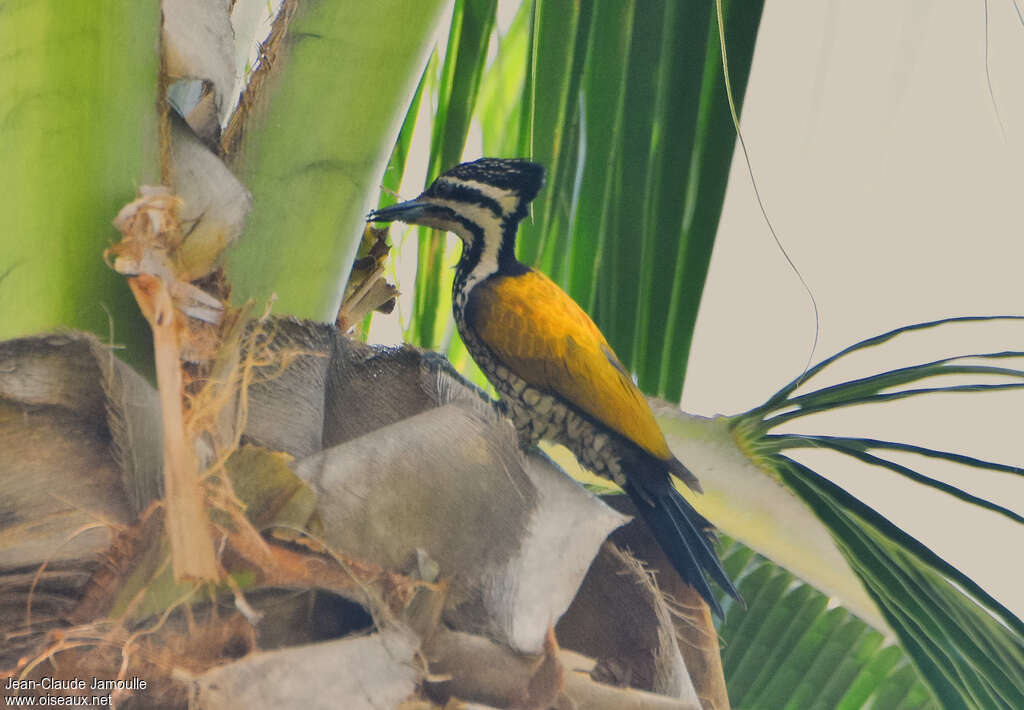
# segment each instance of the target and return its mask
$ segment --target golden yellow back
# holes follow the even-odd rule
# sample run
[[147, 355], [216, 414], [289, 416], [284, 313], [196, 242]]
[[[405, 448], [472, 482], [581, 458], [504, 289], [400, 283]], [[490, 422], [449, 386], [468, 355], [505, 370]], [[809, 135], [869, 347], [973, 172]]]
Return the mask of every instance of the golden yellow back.
[[494, 276], [473, 288], [466, 311], [467, 324], [494, 353], [498, 360], [531, 385], [555, 395], [657, 458], [669, 461], [672, 454], [647, 402], [590, 317], [556, 284], [540, 272], [530, 269], [526, 273], [513, 276]]

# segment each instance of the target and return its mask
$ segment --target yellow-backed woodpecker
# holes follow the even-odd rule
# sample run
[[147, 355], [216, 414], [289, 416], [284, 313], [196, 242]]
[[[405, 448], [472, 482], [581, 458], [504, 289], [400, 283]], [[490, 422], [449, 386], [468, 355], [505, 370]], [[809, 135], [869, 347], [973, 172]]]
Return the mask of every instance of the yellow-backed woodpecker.
[[471, 355], [498, 391], [523, 443], [533, 445], [541, 438], [567, 445], [584, 467], [613, 480], [627, 492], [680, 576], [697, 590], [717, 614], [722, 614], [704, 573], [735, 597], [739, 598], [711, 545], [711, 527], [673, 487], [674, 475], [698, 492], [699, 482], [671, 452], [647, 402], [592, 320], [561, 288], [543, 274], [519, 262], [514, 254], [518, 226], [544, 183], [544, 169], [527, 160], [486, 158], [456, 166], [440, 176], [418, 198], [370, 213], [369, 221], [400, 221], [454, 232], [464, 244], [453, 285], [453, 310], [458, 330]]

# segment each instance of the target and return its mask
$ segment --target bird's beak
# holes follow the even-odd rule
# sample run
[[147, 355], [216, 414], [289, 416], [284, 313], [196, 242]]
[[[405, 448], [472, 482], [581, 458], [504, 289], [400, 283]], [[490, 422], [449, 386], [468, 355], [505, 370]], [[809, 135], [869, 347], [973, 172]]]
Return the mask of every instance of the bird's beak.
[[372, 211], [367, 217], [367, 222], [383, 222], [400, 221], [408, 223], [417, 223], [418, 218], [423, 217], [430, 205], [417, 198], [377, 210]]

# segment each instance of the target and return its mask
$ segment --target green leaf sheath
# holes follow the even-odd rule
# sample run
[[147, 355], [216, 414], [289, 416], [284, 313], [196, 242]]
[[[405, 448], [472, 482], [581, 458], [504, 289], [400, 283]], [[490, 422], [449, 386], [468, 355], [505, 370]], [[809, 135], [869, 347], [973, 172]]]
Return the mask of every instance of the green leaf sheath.
[[0, 4], [0, 166], [0, 239], [5, 241], [0, 256], [0, 339], [62, 328], [83, 328], [126, 345], [132, 362], [146, 363], [151, 352], [149, 331], [123, 278], [104, 264], [102, 251], [119, 237], [110, 222], [122, 206], [134, 199], [139, 185], [158, 183], [160, 175], [157, 121], [159, 3], [104, 0], [73, 4], [62, 0], [11, 0]]
[[253, 208], [243, 237], [230, 254], [228, 265], [235, 303], [252, 297], [262, 302], [277, 293], [276, 311], [319, 320], [334, 320], [369, 209], [377, 198], [379, 181], [431, 49], [434, 30], [446, 3], [442, 0], [410, 3], [400, 0], [353, 3], [346, 0], [299, 1], [263, 98], [250, 117], [235, 170], [253, 194]]

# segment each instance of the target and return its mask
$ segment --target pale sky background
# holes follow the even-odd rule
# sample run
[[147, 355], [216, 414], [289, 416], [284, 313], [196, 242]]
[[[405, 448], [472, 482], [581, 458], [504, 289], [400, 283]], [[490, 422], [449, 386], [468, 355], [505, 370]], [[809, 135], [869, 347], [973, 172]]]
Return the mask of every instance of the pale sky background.
[[[821, 312], [815, 362], [857, 341], [905, 324], [957, 315], [1024, 314], [1024, 245], [1019, 208], [1024, 197], [1024, 93], [1024, 29], [1011, 0], [989, 1], [989, 67], [1005, 139], [985, 82], [985, 3], [872, 0], [797, 3], [767, 0], [741, 122], [760, 192], [781, 240], [813, 292]], [[816, 328], [808, 296], [774, 243], [754, 198], [746, 167], [737, 151], [696, 332], [682, 408], [703, 415], [741, 412], [762, 402], [805, 368]], [[799, 458], [859, 496], [969, 574], [1018, 615], [1024, 616], [1024, 528], [883, 472], [819, 455]], [[1023, 393], [976, 396], [952, 395], [843, 413], [803, 426], [803, 431], [899, 440], [1017, 464], [1024, 463]], [[987, 325], [946, 330], [875, 350], [821, 378], [821, 385], [960, 353], [1024, 348], [1024, 328]], [[911, 458], [900, 461], [1024, 513], [1024, 478], [964, 471]], [[375, 319], [374, 335], [383, 340], [398, 340], [397, 319]], [[407, 198], [416, 194], [426, 168], [409, 162]], [[465, 159], [480, 157], [479, 139], [471, 136]]]
[[[815, 362], [856, 341], [908, 323], [959, 315], [1024, 314], [1024, 231], [1021, 207], [1024, 199], [1024, 29], [1011, 0], [989, 1], [989, 65], [995, 102], [1005, 130], [1005, 140], [985, 80], [985, 3], [869, 0], [798, 3], [767, 0], [741, 122], [760, 192], [778, 235], [818, 300], [821, 318]], [[766, 229], [738, 150], [698, 322], [682, 408], [699, 414], [733, 413], [754, 407], [803, 370], [813, 338], [814, 322], [809, 300]], [[977, 580], [1018, 615], [1024, 615], [1024, 528], [861, 465], [843, 466], [831, 458], [805, 456], [800, 459], [850, 489]], [[1023, 395], [947, 395], [916, 404], [891, 404], [820, 420], [814, 432], [892, 438], [1024, 465]], [[1024, 329], [983, 325], [908, 339], [909, 347], [889, 347], [858, 359], [841, 380], [958, 353], [1024, 348]], [[1024, 514], [1024, 478], [972, 472], [913, 459], [910, 463]]]

